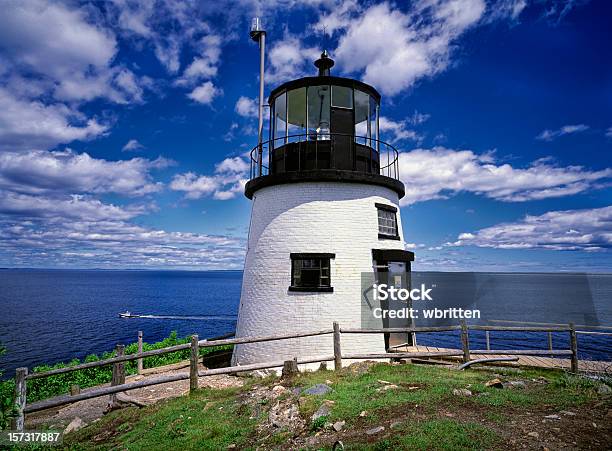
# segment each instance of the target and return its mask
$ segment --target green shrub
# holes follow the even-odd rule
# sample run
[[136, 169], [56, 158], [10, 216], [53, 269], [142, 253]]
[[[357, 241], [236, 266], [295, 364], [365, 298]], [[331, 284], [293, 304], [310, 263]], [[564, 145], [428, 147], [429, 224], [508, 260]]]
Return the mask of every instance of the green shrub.
[[[112, 365], [85, 369], [27, 381], [27, 399], [28, 403], [68, 393], [72, 385], [79, 385], [82, 389], [110, 382], [112, 378]], [[190, 354], [190, 349], [144, 358], [143, 368], [150, 368], [162, 366], [188, 359]], [[94, 354], [86, 356], [82, 363], [79, 359], [74, 359], [67, 363], [62, 362], [52, 365], [42, 365], [34, 368], [32, 372], [42, 372], [110, 358], [116, 356], [116, 351], [102, 353], [101, 358]], [[172, 331], [169, 336], [159, 342], [153, 343], [143, 343], [143, 352], [191, 342], [190, 337], [178, 338], [176, 331]], [[0, 381], [0, 402], [4, 405], [7, 401], [12, 405], [14, 386], [14, 380]], [[199, 349], [201, 356], [215, 351], [233, 348], [229, 345]], [[136, 374], [137, 370], [137, 361], [125, 362], [126, 375]], [[133, 343], [125, 346], [125, 354], [136, 354], [138, 349], [138, 343]]]

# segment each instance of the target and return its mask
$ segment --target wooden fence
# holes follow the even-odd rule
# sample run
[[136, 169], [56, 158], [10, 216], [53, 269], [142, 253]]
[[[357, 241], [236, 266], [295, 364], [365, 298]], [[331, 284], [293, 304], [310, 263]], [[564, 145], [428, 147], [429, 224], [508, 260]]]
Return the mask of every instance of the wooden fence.
[[[330, 329], [279, 335], [211, 340], [199, 340], [198, 335], [192, 335], [190, 343], [182, 344], [149, 351], [142, 351], [142, 334], [139, 332], [139, 345], [137, 354], [123, 355], [123, 345], [116, 345], [117, 357], [41, 372], [28, 373], [28, 368], [20, 368], [16, 369], [15, 402], [17, 414], [12, 428], [22, 432], [24, 428], [25, 414], [31, 413], [83, 400], [109, 395], [111, 404], [115, 402], [117, 393], [154, 385], [189, 379], [191, 391], [198, 389], [198, 378], [212, 375], [227, 374], [264, 369], [283, 367], [285, 361], [276, 361], [198, 371], [199, 348], [274, 341], [314, 336], [333, 335], [333, 355], [325, 355], [309, 358], [294, 359], [300, 364], [334, 361], [335, 370], [342, 368], [342, 360], [421, 358], [461, 356], [464, 363], [470, 362], [470, 354], [537, 355], [568, 355], [571, 359], [571, 372], [578, 372], [578, 361], [576, 331], [574, 325], [547, 327], [518, 327], [467, 325], [463, 322], [455, 326], [366, 329], [342, 328], [335, 321]], [[393, 333], [428, 333], [460, 330], [462, 349], [431, 352], [390, 352], [367, 354], [343, 354], [341, 347], [341, 334]], [[43, 400], [28, 404], [26, 400], [28, 380], [47, 377], [107, 365], [113, 365], [112, 381], [110, 386], [95, 388], [82, 392], [75, 390], [70, 394]], [[488, 333], [492, 331], [541, 332], [568, 332], [570, 339], [570, 349], [560, 350], [552, 350], [552, 340], [549, 340], [549, 349], [541, 350], [490, 350]], [[140, 372], [143, 358], [179, 351], [190, 349], [190, 358], [189, 373], [163, 375], [143, 380], [125, 383], [125, 362], [137, 360]], [[469, 346], [469, 330], [485, 331], [487, 335], [487, 350], [471, 350]]]

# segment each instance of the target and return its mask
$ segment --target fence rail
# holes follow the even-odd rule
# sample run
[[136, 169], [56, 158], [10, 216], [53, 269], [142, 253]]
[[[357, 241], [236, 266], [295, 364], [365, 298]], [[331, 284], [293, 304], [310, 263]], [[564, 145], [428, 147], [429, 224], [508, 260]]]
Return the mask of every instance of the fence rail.
[[[199, 340], [198, 335], [192, 335], [190, 343], [154, 350], [142, 352], [142, 334], [139, 332], [139, 345], [137, 354], [123, 355], [123, 346], [118, 344], [116, 357], [48, 371], [28, 374], [28, 368], [17, 368], [16, 373], [16, 383], [15, 404], [17, 415], [13, 422], [13, 428], [19, 431], [24, 430], [25, 414], [101, 396], [110, 395], [110, 406], [116, 401], [116, 393], [154, 385], [190, 379], [190, 391], [198, 389], [198, 378], [207, 376], [282, 367], [286, 362], [276, 361], [198, 371], [199, 348], [207, 347], [265, 342], [325, 335], [333, 335], [333, 355], [327, 355], [294, 359], [300, 364], [334, 361], [335, 370], [342, 368], [342, 360], [421, 358], [440, 357], [462, 357], [463, 363], [468, 363], [471, 359], [470, 354], [487, 355], [501, 354], [506, 355], [569, 355], [571, 359], [571, 372], [578, 372], [577, 332], [573, 324], [544, 327], [538, 326], [521, 327], [515, 326], [490, 326], [468, 325], [463, 322], [459, 325], [438, 327], [381, 328], [377, 329], [342, 328], [335, 321], [330, 329], [265, 336], [207, 340]], [[410, 334], [439, 332], [460, 330], [462, 349], [426, 352], [399, 352], [342, 354], [341, 341], [341, 334], [402, 333]], [[37, 379], [106, 365], [113, 365], [113, 376], [110, 386], [100, 387], [26, 404], [27, 380]], [[160, 376], [144, 380], [125, 383], [125, 362], [137, 360], [140, 374], [143, 358], [179, 351], [190, 349], [189, 372]], [[489, 334], [493, 331], [547, 332], [549, 336], [549, 349], [541, 350], [491, 350]], [[487, 350], [469, 350], [469, 330], [486, 331]], [[570, 349], [552, 350], [551, 332], [568, 332], [570, 339]]]

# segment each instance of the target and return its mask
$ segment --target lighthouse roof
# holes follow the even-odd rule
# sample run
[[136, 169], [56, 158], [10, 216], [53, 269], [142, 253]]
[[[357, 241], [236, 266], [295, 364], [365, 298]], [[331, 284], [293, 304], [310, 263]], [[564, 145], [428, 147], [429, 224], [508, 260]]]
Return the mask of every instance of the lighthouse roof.
[[289, 81], [282, 84], [273, 90], [271, 92], [268, 101], [270, 105], [276, 97], [286, 91], [304, 87], [323, 85], [343, 86], [359, 90], [367, 93], [379, 103], [380, 103], [381, 95], [374, 87], [358, 80], [348, 78], [332, 76], [310, 76]]

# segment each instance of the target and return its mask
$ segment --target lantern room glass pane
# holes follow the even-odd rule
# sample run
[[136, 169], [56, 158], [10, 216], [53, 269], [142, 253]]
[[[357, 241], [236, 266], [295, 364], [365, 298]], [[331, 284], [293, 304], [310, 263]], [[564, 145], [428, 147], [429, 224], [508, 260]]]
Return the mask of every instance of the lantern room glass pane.
[[287, 122], [286, 124], [287, 110], [286, 93], [284, 93], [275, 98], [274, 109], [274, 143], [273, 147], [277, 147], [282, 146], [285, 142], [287, 134]]
[[294, 135], [304, 135], [306, 132], [306, 87], [288, 91], [287, 96], [288, 132], [289, 142], [292, 142], [304, 140], [305, 136], [291, 136]]
[[320, 85], [318, 86], [309, 86], [307, 92], [307, 114], [308, 134], [310, 140], [330, 140], [330, 87], [326, 85]]
[[352, 89], [348, 87], [340, 86], [332, 86], [332, 106], [337, 107], [353, 109], [353, 96]]
[[369, 118], [370, 106], [370, 96], [362, 91], [355, 90], [355, 141], [361, 144], [370, 145], [371, 129]]

